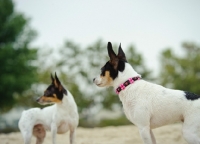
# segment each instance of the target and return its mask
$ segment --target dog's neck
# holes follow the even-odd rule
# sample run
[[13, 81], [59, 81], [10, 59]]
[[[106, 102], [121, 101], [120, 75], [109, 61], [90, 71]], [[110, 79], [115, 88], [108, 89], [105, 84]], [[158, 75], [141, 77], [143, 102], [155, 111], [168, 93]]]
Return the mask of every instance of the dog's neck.
[[125, 63], [125, 68], [123, 72], [120, 72], [119, 70], [118, 75], [113, 82], [113, 85], [112, 85], [114, 88], [114, 90], [118, 88], [116, 87], [120, 87], [118, 86], [123, 83], [129, 79], [130, 78], [139, 76], [140, 77], [142, 76], [136, 72], [129, 63]]
[[70, 111], [72, 107], [73, 110], [74, 108], [74, 104], [72, 100], [73, 98], [70, 92], [68, 90], [67, 96], [65, 93], [62, 100], [60, 103], [56, 103], [57, 107], [63, 109], [67, 109], [65, 110]]
[[60, 108], [64, 107], [67, 107], [69, 104], [68, 96], [64, 94], [62, 101], [60, 103], [56, 103], [57, 107], [62, 107]]

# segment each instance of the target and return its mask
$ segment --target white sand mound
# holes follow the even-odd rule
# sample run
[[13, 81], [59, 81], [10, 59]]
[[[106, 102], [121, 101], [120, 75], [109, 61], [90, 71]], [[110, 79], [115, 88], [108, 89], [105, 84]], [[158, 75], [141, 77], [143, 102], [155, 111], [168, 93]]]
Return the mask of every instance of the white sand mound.
[[[128, 125], [128, 126], [107, 127], [101, 128], [80, 128], [80, 126], [77, 130], [76, 137], [76, 144], [142, 144], [142, 141], [139, 135], [138, 128], [132, 125]], [[155, 129], [153, 131], [157, 141], [157, 144], [187, 144], [183, 137], [182, 138], [181, 124], [172, 124], [174, 125], [170, 125]], [[0, 144], [23, 144], [21, 133], [17, 132], [15, 133], [5, 134], [1, 134], [0, 137]], [[69, 133], [65, 133], [67, 134], [57, 135], [57, 144], [69, 144]], [[51, 134], [52, 133], [48, 132], [44, 142], [44, 144], [52, 144], [51, 138]], [[32, 137], [32, 143], [30, 144], [35, 144], [35, 140], [36, 141], [34, 137]]]

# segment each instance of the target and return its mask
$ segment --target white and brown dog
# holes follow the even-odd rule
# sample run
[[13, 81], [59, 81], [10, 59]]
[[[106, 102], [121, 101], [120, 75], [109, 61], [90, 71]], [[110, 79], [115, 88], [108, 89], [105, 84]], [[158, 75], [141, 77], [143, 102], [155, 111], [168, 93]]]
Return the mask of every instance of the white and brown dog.
[[49, 106], [42, 109], [38, 108], [32, 108], [23, 112], [18, 124], [24, 140], [24, 144], [30, 144], [32, 135], [36, 136], [36, 144], [42, 144], [44, 140], [46, 134], [46, 130], [50, 130], [52, 134], [52, 140], [53, 144], [56, 144], [56, 134], [62, 134], [68, 132], [66, 131], [70, 131], [70, 144], [74, 144], [75, 136], [75, 131], [78, 125], [79, 117], [78, 113], [77, 106], [71, 93], [64, 88], [55, 73], [55, 78], [51, 75], [52, 82], [45, 91], [43, 96], [39, 97], [37, 100], [38, 103], [43, 105], [46, 104], [54, 104], [51, 106]]
[[123, 105], [124, 111], [127, 118], [134, 124], [138, 127], [141, 136], [144, 144], [156, 144], [156, 141], [152, 132], [152, 129], [165, 125], [170, 124], [176, 122], [183, 122], [183, 126], [182, 130], [185, 140], [190, 144], [200, 144], [200, 96], [189, 92], [178, 90], [169, 89], [159, 85], [148, 82], [140, 78], [142, 77], [137, 73], [127, 61], [124, 53], [120, 44], [117, 56], [113, 50], [110, 41], [107, 47], [110, 59], [101, 69], [101, 74], [95, 78], [93, 80], [96, 85], [100, 87], [112, 86], [118, 95]]

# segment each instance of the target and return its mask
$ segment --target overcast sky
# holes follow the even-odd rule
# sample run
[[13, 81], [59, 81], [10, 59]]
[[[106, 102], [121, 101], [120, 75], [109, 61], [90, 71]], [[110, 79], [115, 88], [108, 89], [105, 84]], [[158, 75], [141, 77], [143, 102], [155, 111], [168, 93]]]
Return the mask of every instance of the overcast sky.
[[24, 12], [27, 17], [31, 18], [31, 26], [38, 32], [38, 36], [33, 44], [42, 47], [58, 47], [62, 45], [66, 39], [71, 40], [79, 44], [83, 47], [93, 43], [100, 38], [107, 43], [109, 41], [119, 44], [120, 42], [122, 44], [122, 48], [127, 46], [133, 44], [144, 57], [149, 68], [153, 69], [154, 73], [158, 68], [159, 60], [158, 58], [160, 53], [164, 48], [171, 47], [177, 52], [180, 52], [181, 43], [185, 41], [191, 41], [200, 44], [200, 0], [153, 0], [151, 1], [145, 0], [72, 0], [14, 0], [18, 11]]

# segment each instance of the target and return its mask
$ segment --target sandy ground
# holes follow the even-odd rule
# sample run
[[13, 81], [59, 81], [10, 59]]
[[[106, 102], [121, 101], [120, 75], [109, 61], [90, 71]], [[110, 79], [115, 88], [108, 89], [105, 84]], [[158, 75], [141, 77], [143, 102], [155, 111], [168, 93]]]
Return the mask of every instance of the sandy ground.
[[[128, 126], [109, 127], [99, 128], [80, 128], [80, 126], [77, 130], [76, 137], [76, 144], [142, 144], [142, 143], [137, 127], [136, 127], [132, 125], [128, 125]], [[181, 124], [172, 124], [174, 125], [170, 125], [159, 128], [153, 130], [155, 136], [158, 144], [186, 144], [186, 141], [183, 139], [181, 129]], [[18, 132], [14, 133], [6, 134], [1, 134], [0, 137], [0, 144], [23, 144], [22, 135]], [[67, 134], [57, 135], [57, 144], [69, 144], [69, 133], [65, 133]], [[44, 144], [51, 144], [51, 135], [49, 131], [46, 136]], [[33, 136], [31, 144], [35, 144], [36, 139]]]

